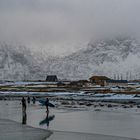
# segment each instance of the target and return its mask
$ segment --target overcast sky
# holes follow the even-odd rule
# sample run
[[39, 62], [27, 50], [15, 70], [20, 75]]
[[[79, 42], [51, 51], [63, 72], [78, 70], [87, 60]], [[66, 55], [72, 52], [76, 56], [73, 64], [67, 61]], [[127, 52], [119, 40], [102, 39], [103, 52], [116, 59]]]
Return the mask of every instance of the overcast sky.
[[25, 45], [37, 51], [40, 51], [44, 49], [53, 54], [58, 54], [69, 53], [74, 51], [82, 47], [92, 39], [94, 40], [103, 37], [111, 37], [117, 35], [130, 35], [140, 37], [140, 0], [0, 0], [0, 41], [4, 41], [13, 44], [20, 44]]

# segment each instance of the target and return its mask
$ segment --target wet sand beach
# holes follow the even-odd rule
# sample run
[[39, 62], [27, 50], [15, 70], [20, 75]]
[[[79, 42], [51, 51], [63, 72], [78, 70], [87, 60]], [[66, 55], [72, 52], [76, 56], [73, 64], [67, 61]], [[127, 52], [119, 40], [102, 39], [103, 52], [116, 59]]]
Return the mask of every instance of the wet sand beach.
[[[47, 130], [51, 130], [54, 134], [49, 138], [52, 140], [66, 139], [68, 140], [68, 138], [77, 139], [89, 140], [95, 138], [95, 140], [102, 139], [110, 139], [115, 140], [129, 138], [133, 138], [139, 139], [140, 137], [139, 128], [140, 130], [140, 109], [139, 109], [135, 107], [131, 108], [127, 108], [125, 109], [120, 107], [116, 107], [112, 108], [102, 107], [99, 109], [91, 107], [86, 108], [84, 107], [71, 108], [62, 106], [61, 108], [51, 108], [48, 116], [50, 117], [50, 121], [45, 120], [47, 115], [46, 110], [44, 106], [40, 106], [38, 102], [37, 101], [36, 105], [30, 104], [27, 108], [27, 117], [26, 124], [35, 128], [39, 128]], [[7, 119], [22, 123], [23, 120], [20, 101], [0, 101], [0, 119]]]
[[34, 128], [29, 126], [23, 125], [22, 125], [19, 123], [9, 120], [4, 119], [0, 119], [0, 140], [14, 140], [18, 139], [23, 140], [44, 140], [51, 135], [52, 132], [41, 129]]
[[75, 132], [77, 133], [73, 132], [64, 132], [56, 131], [46, 140], [136, 140], [138, 139], [130, 138], [123, 137], [113, 136], [99, 134], [95, 134], [81, 133]]

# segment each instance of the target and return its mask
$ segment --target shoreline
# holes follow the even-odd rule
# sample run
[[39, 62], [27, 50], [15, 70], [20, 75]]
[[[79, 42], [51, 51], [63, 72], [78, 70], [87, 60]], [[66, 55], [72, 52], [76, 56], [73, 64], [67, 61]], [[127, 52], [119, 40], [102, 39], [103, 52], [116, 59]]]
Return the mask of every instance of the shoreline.
[[21, 140], [46, 140], [46, 138], [51, 137], [49, 136], [53, 133], [52, 132], [47, 130], [36, 128], [29, 126], [25, 125], [21, 125], [21, 124], [12, 120], [4, 119], [0, 119], [0, 140], [14, 140], [19, 138]]
[[61, 100], [69, 101], [86, 102], [90, 102], [97, 103], [95, 102], [107, 103], [111, 103], [126, 104], [130, 104], [139, 105], [140, 103], [140, 96], [134, 95], [117, 94], [110, 94], [112, 93], [104, 94], [95, 94], [91, 95], [80, 93], [71, 93], [67, 92], [67, 93], [60, 92], [56, 92], [54, 93], [50, 92], [42, 94], [38, 93], [38, 94], [21, 93], [17, 92], [19, 93], [12, 93], [4, 94], [0, 94], [0, 100], [21, 100], [22, 97], [28, 98], [27, 97], [33, 98], [31, 97], [36, 97], [37, 101], [42, 99], [48, 97], [54, 101]]
[[[92, 106], [80, 105], [75, 103], [77, 102], [69, 101], [69, 105], [64, 104], [63, 101], [58, 101], [57, 104], [56, 108], [50, 108], [50, 111], [49, 116], [55, 115], [54, 119], [49, 122], [49, 127], [45, 123], [44, 125], [40, 125], [38, 124], [46, 118], [46, 111], [45, 106], [40, 106], [38, 102], [34, 105], [32, 103], [27, 106], [27, 125], [31, 126], [35, 128], [39, 128], [52, 131], [53, 133], [50, 138], [52, 140], [65, 140], [65, 139], [69, 140], [69, 138], [73, 137], [73, 140], [79, 140], [82, 138], [83, 134], [87, 134], [85, 139], [82, 140], [86, 140], [86, 138], [93, 139], [94, 134], [100, 134], [97, 138], [97, 140], [100, 138], [104, 138], [102, 136], [106, 135], [106, 140], [118, 138], [118, 140], [124, 140], [123, 138], [130, 140], [138, 139], [140, 136], [139, 132], [140, 124], [140, 120], [139, 116], [140, 112], [140, 109], [135, 107], [131, 108], [125, 108], [120, 105], [114, 104], [116, 103], [111, 104], [112, 106], [113, 107], [108, 107], [109, 104], [105, 104], [97, 103]], [[3, 118], [13, 120], [17, 122], [22, 122], [22, 114], [21, 105], [19, 100], [8, 100], [4, 101], [0, 101], [0, 118]], [[133, 137], [131, 138], [126, 138], [128, 137]], [[52, 99], [51, 102], [53, 102]], [[130, 134], [131, 131], [131, 136]]]

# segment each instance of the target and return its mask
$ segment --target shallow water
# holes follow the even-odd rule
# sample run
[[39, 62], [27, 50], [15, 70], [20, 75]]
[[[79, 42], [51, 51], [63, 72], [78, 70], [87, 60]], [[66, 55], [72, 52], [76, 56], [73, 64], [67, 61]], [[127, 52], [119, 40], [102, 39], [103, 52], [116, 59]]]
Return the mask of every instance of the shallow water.
[[[59, 109], [50, 109], [50, 111], [48, 117], [54, 115], [54, 118], [48, 123], [48, 121], [42, 125], [39, 123], [45, 119], [46, 119], [47, 113], [46, 115], [45, 107], [44, 107], [37, 105], [29, 105], [27, 108], [27, 125], [29, 125], [35, 127], [46, 129], [58, 131], [81, 132], [82, 133], [101, 134], [114, 136], [118, 136], [134, 138], [140, 138], [140, 110], [134, 111], [131, 110], [126, 112], [118, 111], [113, 110], [113, 111], [109, 110], [93, 111], [92, 110], [88, 111], [81, 111], [78, 109], [73, 110]], [[0, 101], [0, 118], [15, 120], [15, 121], [22, 122], [22, 118], [21, 105], [19, 101]]]

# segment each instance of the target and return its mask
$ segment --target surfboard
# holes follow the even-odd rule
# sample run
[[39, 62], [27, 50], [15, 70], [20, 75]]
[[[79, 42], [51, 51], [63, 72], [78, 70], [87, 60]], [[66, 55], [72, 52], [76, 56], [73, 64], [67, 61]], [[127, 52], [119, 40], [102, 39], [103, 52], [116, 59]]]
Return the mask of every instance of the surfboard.
[[[46, 106], [46, 102], [45, 100], [39, 100], [39, 102], [42, 106]], [[47, 104], [49, 107], [55, 107], [55, 105], [49, 102]]]

